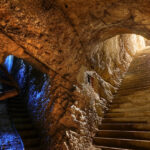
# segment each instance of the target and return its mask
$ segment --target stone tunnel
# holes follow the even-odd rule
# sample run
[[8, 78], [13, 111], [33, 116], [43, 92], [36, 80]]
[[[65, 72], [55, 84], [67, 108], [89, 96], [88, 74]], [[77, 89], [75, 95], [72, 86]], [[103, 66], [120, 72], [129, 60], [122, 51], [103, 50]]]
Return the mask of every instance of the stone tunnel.
[[0, 150], [87, 150], [108, 150], [131, 149], [150, 150], [150, 136], [149, 111], [150, 107], [149, 102], [149, 94], [150, 80], [149, 75], [150, 65], [150, 41], [150, 1], [146, 0], [79, 0], [77, 1], [71, 0], [0, 0]]

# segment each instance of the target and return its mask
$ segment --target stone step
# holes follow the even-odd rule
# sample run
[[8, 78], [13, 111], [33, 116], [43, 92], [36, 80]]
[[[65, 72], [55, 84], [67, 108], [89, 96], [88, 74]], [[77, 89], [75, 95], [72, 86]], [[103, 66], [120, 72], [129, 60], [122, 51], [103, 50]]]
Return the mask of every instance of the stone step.
[[140, 90], [141, 91], [145, 90], [150, 88], [150, 83], [146, 84], [141, 84], [140, 82], [138, 86], [137, 86], [138, 83], [136, 83], [136, 85], [132, 85], [135, 83], [131, 83], [130, 81], [130, 85], [128, 85], [125, 87], [121, 87], [118, 91], [117, 95], [127, 94], [129, 94], [127, 93], [132, 94], [131, 92], [133, 92], [133, 93]]
[[26, 113], [16, 113], [12, 112], [11, 115], [13, 117], [21, 117], [26, 118], [30, 116]]
[[125, 139], [113, 138], [109, 138], [95, 137], [93, 140], [94, 144], [102, 146], [107, 146], [111, 147], [124, 148], [134, 149], [149, 150], [150, 148], [150, 141], [146, 140], [139, 140]]
[[136, 80], [136, 84], [138, 82], [143, 82], [138, 80], [142, 80], [141, 79], [147, 83], [150, 83], [150, 79], [149, 74], [150, 72], [143, 73], [145, 74], [143, 75], [144, 74], [139, 74], [137, 71], [135, 76], [135, 74], [133, 75], [132, 73], [132, 77], [131, 79], [131, 74], [126, 76], [123, 81], [121, 87], [130, 87], [127, 85], [132, 85], [129, 83], [133, 82], [134, 84]]
[[26, 124], [28, 123], [16, 123], [15, 126], [17, 130], [22, 130], [33, 129], [33, 125], [30, 123]]
[[26, 100], [18, 98], [12, 98], [8, 100], [8, 103], [19, 102], [26, 102]]
[[104, 123], [98, 128], [101, 130], [120, 130], [135, 131], [150, 131], [150, 124], [142, 123]]
[[40, 141], [40, 139], [38, 138], [26, 138], [28, 139], [23, 139], [23, 142], [26, 150], [26, 147], [32, 146], [30, 147], [34, 146], [37, 146], [38, 148]]
[[27, 113], [27, 109], [25, 108], [8, 108], [8, 110], [11, 114], [13, 112], [16, 113], [14, 112], [19, 113]]
[[[107, 146], [95, 146], [96, 147], [96, 150], [99, 149], [99, 150], [131, 150], [131, 149], [124, 149], [124, 148], [107, 147]], [[133, 149], [132, 149], [133, 150]]]
[[135, 113], [145, 111], [149, 111], [150, 109], [149, 105], [147, 106], [143, 106], [142, 108], [142, 106], [138, 108], [139, 107], [135, 108], [137, 107], [125, 108], [113, 108], [108, 110], [107, 113], [116, 112], [128, 112]]
[[10, 104], [22, 104], [26, 105], [25, 101], [19, 100], [13, 100], [8, 103]]
[[[122, 84], [119, 90], [119, 91], [123, 90], [134, 89], [132, 90], [139, 88], [143, 87], [143, 86], [147, 87], [145, 86], [150, 86], [150, 76], [148, 79], [147, 77], [145, 81], [144, 77], [146, 76], [141, 77], [143, 76], [136, 78], [135, 78], [132, 80], [128, 80], [128, 83], [127, 81], [123, 83]], [[140, 80], [142, 81], [139, 81]]]
[[39, 147], [41, 146], [31, 146], [33, 147], [29, 146], [26, 146], [25, 150], [43, 150], [43, 149]]
[[17, 117], [19, 118], [14, 118], [12, 119], [14, 123], [29, 123], [30, 125], [31, 121], [30, 118], [25, 118]]
[[112, 105], [117, 105], [117, 103], [119, 107], [119, 104], [127, 104], [128, 106], [128, 102], [130, 104], [135, 104], [135, 105], [139, 104], [143, 104], [144, 103], [145, 104], [149, 102], [150, 102], [150, 100], [142, 98], [136, 99], [131, 98], [133, 99], [129, 98], [131, 99], [128, 98], [128, 100], [126, 97], [122, 96], [122, 97], [114, 99], [111, 104]]
[[129, 131], [113, 130], [99, 130], [96, 134], [97, 137], [105, 137], [114, 138], [133, 139], [149, 140], [150, 140], [150, 131]]
[[25, 105], [21, 103], [12, 103], [8, 105], [10, 107], [17, 108], [20, 107], [18, 108], [22, 107], [20, 108], [26, 108], [26, 105]]
[[16, 110], [14, 109], [19, 110], [26, 110], [27, 112], [27, 107], [22, 105], [20, 106], [15, 106], [9, 105], [8, 108], [8, 110]]
[[146, 111], [142, 112], [144, 111], [140, 112], [132, 113], [128, 112], [124, 112], [116, 113], [118, 112], [114, 113], [116, 112], [112, 113], [114, 112], [110, 113], [106, 113], [104, 116], [104, 118], [114, 118], [127, 117], [145, 117], [143, 116], [148, 117], [150, 117], [150, 111]]
[[129, 96], [133, 94], [134, 93], [142, 91], [147, 90], [150, 88], [150, 86], [142, 86], [144, 87], [133, 89], [128, 89], [120, 91], [117, 91], [119, 92], [115, 95], [119, 97], [125, 96]]
[[17, 100], [15, 99], [8, 100], [8, 104], [7, 105], [8, 111], [13, 123], [14, 123], [14, 127], [15, 127], [18, 133], [22, 139], [25, 149], [26, 150], [42, 150], [40, 146], [40, 139], [32, 123], [32, 120], [29, 115], [28, 112], [26, 104], [24, 101], [18, 98]]
[[121, 118], [104, 118], [102, 119], [102, 123], [114, 123], [112, 122], [117, 123], [147, 123], [149, 118], [148, 119], [144, 117], [145, 118], [141, 117], [137, 117], [131, 118], [125, 117], [127, 118], [123, 117]]
[[131, 108], [135, 107], [133, 108], [139, 109], [143, 107], [147, 107], [145, 108], [149, 107], [150, 109], [150, 104], [146, 103], [148, 102], [143, 103], [145, 102], [141, 103], [143, 102], [139, 103], [131, 103], [125, 102], [127, 103], [119, 104], [111, 104], [109, 108], [110, 109], [118, 108], [122, 108], [123, 110], [123, 108], [127, 109]]
[[20, 133], [21, 138], [29, 138], [38, 137], [37, 132], [32, 128], [33, 129], [29, 129], [19, 130], [19, 135]]
[[[117, 94], [115, 95], [128, 95], [129, 94], [130, 95], [134, 93], [137, 91], [142, 91], [146, 90], [150, 88], [150, 85], [138, 85], [138, 87], [134, 87], [132, 86], [128, 88], [127, 87], [125, 88], [119, 89]], [[138, 83], [137, 82], [135, 86], [137, 86]], [[131, 84], [133, 84], [132, 82]], [[133, 93], [131, 93], [132, 91]]]
[[27, 120], [25, 119], [30, 119], [28, 115], [27, 115], [23, 117], [24, 116], [17, 114], [19, 115], [16, 115], [10, 114], [10, 117], [13, 118], [18, 119], [22, 119]]

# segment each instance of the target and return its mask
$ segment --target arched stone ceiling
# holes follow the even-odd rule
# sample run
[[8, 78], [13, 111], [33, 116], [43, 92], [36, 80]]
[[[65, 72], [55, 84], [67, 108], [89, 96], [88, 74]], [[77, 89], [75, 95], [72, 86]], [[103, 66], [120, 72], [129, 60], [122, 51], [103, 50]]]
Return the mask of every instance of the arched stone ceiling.
[[[16, 43], [27, 54], [53, 70], [60, 73], [62, 76], [71, 80], [74, 80], [73, 74], [77, 73], [82, 63], [82, 64], [86, 64], [86, 60], [85, 53], [95, 47], [99, 42], [109, 38], [117, 34], [128, 33], [133, 33], [140, 34], [150, 39], [150, 23], [149, 25], [150, 17], [150, 1], [146, 0], [108, 0], [110, 1], [102, 0], [89, 0], [91, 1], [83, 0], [55, 0], [57, 1], [49, 0], [23, 0], [25, 1], [18, 0], [0, 0], [0, 32], [8, 38]], [[1, 45], [1, 52], [4, 53], [4, 51]], [[1, 40], [5, 40], [5, 38], [1, 38]], [[7, 41], [5, 46], [7, 48]]]

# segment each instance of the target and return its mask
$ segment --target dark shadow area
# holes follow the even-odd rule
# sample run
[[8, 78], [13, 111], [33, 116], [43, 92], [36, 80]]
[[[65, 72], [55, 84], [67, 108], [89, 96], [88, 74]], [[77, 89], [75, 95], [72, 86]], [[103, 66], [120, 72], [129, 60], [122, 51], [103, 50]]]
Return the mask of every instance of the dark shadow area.
[[[6, 121], [8, 126], [12, 126], [12, 131], [16, 136], [20, 138], [17, 143], [21, 143], [21, 146], [24, 144], [25, 148], [30, 149], [42, 149], [41, 144], [43, 140], [43, 137], [45, 137], [47, 131], [44, 127], [44, 124], [46, 120], [46, 115], [47, 105], [50, 99], [49, 100], [50, 92], [50, 82], [49, 77], [45, 74], [32, 67], [32, 66], [23, 60], [10, 55], [6, 59], [4, 63], [4, 66], [8, 72], [10, 77], [14, 79], [13, 83], [17, 83], [18, 87], [16, 88], [19, 94], [19, 95], [8, 99], [2, 102], [1, 101], [0, 107], [2, 107], [1, 111], [5, 116], [7, 113]], [[9, 131], [7, 131], [7, 127], [3, 126], [5, 132], [1, 134], [1, 139], [3, 139], [3, 141], [0, 145], [2, 145], [2, 149], [6, 147], [11, 149], [12, 150], [16, 148], [20, 144], [16, 145], [15, 147], [15, 144], [12, 146], [10, 141], [14, 143], [17, 141], [12, 141], [15, 139], [9, 140], [13, 136], [9, 135], [8, 136]], [[15, 89], [11, 87], [13, 86], [9, 86], [5, 84], [2, 84], [1, 89], [2, 94], [5, 90]], [[6, 76], [1, 72], [0, 71], [0, 76], [1, 74], [3, 79], [8, 80]], [[23, 149], [21, 147], [20, 146], [19, 150]], [[5, 136], [5, 133], [7, 133], [7, 136]], [[0, 129], [2, 126], [1, 124]]]

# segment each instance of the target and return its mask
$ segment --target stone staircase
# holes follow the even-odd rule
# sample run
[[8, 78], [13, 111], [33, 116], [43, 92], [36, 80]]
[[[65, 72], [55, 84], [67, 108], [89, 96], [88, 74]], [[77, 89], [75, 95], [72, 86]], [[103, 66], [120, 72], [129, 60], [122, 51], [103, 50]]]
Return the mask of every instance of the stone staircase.
[[131, 64], [127, 73], [126, 74], [121, 86], [113, 101], [110, 105], [109, 110], [103, 115], [102, 123], [93, 140], [93, 142], [96, 146], [97, 149], [108, 150], [129, 150], [133, 149], [138, 150], [150, 150], [150, 49], [146, 49], [137, 54]]
[[8, 100], [8, 105], [7, 103], [8, 109], [8, 111], [13, 124], [17, 131], [20, 135], [24, 145], [25, 149], [26, 150], [41, 150], [40, 138], [39, 137], [38, 133], [34, 127], [34, 126], [30, 117], [29, 116], [26, 104], [24, 100], [19, 95]]
[[25, 102], [24, 98], [20, 95], [19, 94], [20, 90], [18, 85], [14, 79], [12, 77], [2, 65], [0, 65], [1, 75], [3, 77], [0, 77], [0, 82], [3, 86], [1, 87], [3, 87], [0, 92], [0, 150], [6, 150], [10, 149], [15, 150], [24, 150], [22, 149], [29, 150], [42, 150], [42, 148], [40, 138], [36, 129], [29, 114], [28, 113], [26, 100]]

